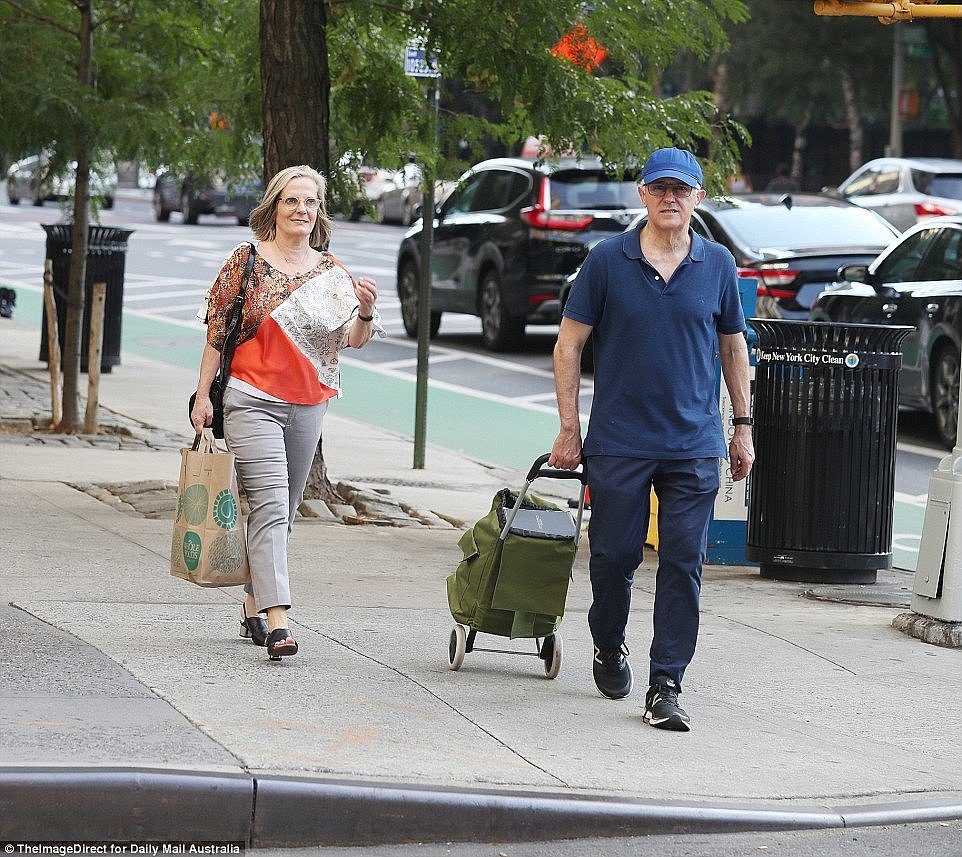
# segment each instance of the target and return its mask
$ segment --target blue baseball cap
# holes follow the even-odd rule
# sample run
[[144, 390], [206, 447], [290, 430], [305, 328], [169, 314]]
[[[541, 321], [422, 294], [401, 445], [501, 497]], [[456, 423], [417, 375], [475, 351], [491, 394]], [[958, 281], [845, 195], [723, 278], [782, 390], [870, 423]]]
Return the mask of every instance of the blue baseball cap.
[[648, 184], [659, 179], [668, 178], [675, 178], [692, 187], [702, 184], [703, 180], [702, 170], [697, 160], [691, 152], [675, 148], [662, 148], [653, 152], [644, 165], [642, 173], [642, 182]]

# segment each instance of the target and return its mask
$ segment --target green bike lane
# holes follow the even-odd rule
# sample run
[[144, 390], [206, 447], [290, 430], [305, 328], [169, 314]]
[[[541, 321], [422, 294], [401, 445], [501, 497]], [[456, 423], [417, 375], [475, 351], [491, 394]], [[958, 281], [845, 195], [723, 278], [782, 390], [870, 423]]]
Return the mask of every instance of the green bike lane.
[[[558, 430], [557, 416], [552, 411], [514, 403], [430, 382], [428, 395], [427, 442], [500, 466], [526, 471], [535, 458], [549, 450]], [[389, 430], [409, 435], [414, 433], [415, 380], [379, 371], [376, 367], [347, 358], [342, 364], [343, 398], [332, 403], [337, 412]], [[203, 344], [203, 331], [138, 313], [124, 312], [122, 324], [122, 352], [130, 352], [178, 367], [197, 368]], [[897, 498], [894, 505], [893, 554], [895, 567], [914, 571], [925, 506]], [[38, 346], [42, 303], [40, 292], [17, 286], [16, 319], [38, 327]]]

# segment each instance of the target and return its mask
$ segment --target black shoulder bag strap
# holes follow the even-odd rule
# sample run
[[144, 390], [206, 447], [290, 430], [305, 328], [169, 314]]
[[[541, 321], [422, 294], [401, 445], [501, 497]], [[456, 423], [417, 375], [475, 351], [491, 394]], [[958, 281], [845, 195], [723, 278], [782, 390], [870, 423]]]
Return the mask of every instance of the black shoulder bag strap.
[[249, 256], [246, 264], [239, 291], [232, 302], [225, 328], [225, 338], [220, 361], [219, 374], [222, 387], [226, 386], [227, 381], [230, 376], [232, 362], [243, 319], [243, 308], [246, 298], [247, 290], [254, 264], [256, 252], [253, 243], [251, 243]]

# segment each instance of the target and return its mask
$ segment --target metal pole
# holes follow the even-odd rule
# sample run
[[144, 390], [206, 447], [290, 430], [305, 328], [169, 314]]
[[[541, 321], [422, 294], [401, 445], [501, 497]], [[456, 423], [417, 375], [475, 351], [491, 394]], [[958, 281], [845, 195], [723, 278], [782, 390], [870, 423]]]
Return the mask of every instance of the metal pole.
[[901, 157], [903, 148], [903, 129], [899, 106], [900, 94], [904, 79], [904, 60], [903, 27], [902, 23], [897, 23], [892, 26], [893, 32], [893, 51], [891, 97], [890, 124], [890, 137], [886, 152], [887, 157]]
[[[434, 175], [426, 162], [422, 169], [422, 224], [420, 252], [421, 256], [418, 308], [418, 338], [413, 469], [425, 468], [425, 451], [429, 360], [431, 257], [435, 208]], [[432, 126], [430, 139], [437, 140], [438, 82], [432, 78], [428, 86], [429, 100], [434, 102], [433, 108], [429, 105]]]

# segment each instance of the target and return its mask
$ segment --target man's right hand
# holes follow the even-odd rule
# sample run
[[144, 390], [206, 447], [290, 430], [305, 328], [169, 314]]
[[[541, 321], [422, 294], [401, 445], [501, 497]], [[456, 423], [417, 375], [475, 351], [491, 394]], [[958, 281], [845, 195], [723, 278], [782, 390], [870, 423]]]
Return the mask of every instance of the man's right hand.
[[576, 470], [582, 462], [582, 439], [579, 431], [562, 429], [554, 443], [547, 464], [551, 467], [567, 470]]

